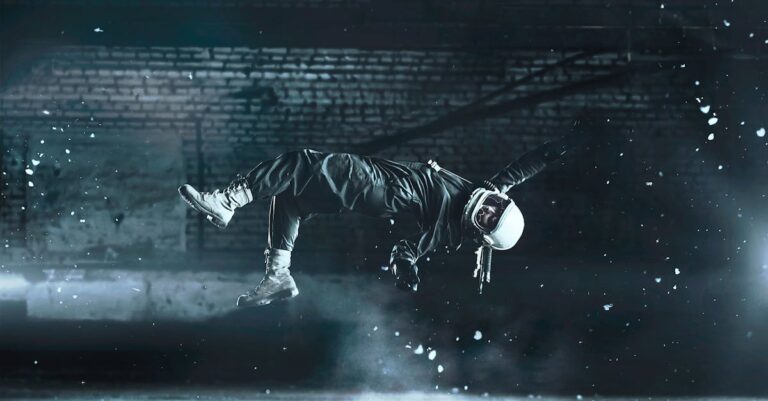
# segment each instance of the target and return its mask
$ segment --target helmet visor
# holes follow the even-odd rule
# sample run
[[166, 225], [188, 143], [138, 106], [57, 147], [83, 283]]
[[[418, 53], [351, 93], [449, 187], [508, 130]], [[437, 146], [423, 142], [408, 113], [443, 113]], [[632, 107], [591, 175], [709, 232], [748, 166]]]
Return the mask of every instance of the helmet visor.
[[491, 233], [497, 226], [500, 218], [505, 210], [511, 203], [511, 201], [496, 194], [491, 194], [485, 198], [474, 217], [474, 223], [486, 234]]

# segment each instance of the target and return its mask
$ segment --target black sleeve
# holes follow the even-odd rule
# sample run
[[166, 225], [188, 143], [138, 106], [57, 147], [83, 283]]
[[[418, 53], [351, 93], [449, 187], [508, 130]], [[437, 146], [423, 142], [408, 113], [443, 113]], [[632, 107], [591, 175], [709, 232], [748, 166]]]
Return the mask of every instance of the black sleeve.
[[525, 154], [494, 175], [489, 181], [497, 187], [501, 192], [505, 193], [513, 187], [520, 184], [540, 172], [549, 164], [563, 156], [568, 150], [578, 145], [581, 142], [573, 135], [568, 135], [552, 141], [548, 142]]

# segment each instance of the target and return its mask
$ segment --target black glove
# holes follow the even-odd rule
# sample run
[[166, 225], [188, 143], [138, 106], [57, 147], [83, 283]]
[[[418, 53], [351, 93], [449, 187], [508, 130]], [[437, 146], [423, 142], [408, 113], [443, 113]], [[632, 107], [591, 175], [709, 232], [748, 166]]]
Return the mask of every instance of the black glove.
[[418, 267], [405, 260], [395, 260], [392, 265], [391, 269], [396, 279], [396, 287], [402, 290], [416, 292], [420, 281], [418, 275]]

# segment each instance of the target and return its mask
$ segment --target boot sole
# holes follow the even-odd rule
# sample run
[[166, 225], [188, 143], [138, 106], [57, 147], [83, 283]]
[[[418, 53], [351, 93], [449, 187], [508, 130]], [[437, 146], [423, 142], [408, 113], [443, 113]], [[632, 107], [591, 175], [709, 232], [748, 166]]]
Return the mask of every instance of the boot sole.
[[286, 300], [297, 296], [299, 293], [298, 289], [287, 289], [278, 292], [267, 298], [258, 302], [252, 304], [246, 305], [245, 304], [241, 305], [238, 301], [236, 304], [237, 307], [242, 308], [264, 306], [272, 303]]
[[226, 229], [227, 224], [220, 219], [214, 216], [207, 210], [199, 204], [184, 191], [183, 192], [183, 187], [179, 187], [178, 191], [183, 201], [189, 206], [195, 210], [202, 213], [206, 215], [206, 219], [215, 226], [220, 229]]

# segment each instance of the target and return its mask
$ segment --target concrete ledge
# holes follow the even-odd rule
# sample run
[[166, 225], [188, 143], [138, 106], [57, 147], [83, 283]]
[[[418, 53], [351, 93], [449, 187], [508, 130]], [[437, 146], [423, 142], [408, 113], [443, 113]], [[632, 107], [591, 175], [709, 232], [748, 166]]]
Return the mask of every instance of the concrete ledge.
[[47, 319], [108, 320], [124, 321], [137, 320], [148, 315], [148, 307], [147, 286], [144, 280], [133, 278], [121, 281], [107, 281], [103, 280], [89, 281], [51, 281], [43, 282], [32, 285], [27, 295], [27, 309], [29, 317]]
[[10, 273], [0, 273], [0, 302], [5, 301], [22, 301], [26, 299], [28, 290], [31, 285], [32, 284], [20, 274]]
[[[74, 271], [70, 269], [45, 269], [44, 281], [32, 282], [20, 274], [0, 274], [0, 301], [26, 304], [26, 317], [36, 319], [73, 320], [145, 321], [163, 320], [168, 321], [201, 321], [222, 316], [234, 311], [237, 296], [258, 284], [263, 274], [254, 272], [249, 274], [183, 271], [135, 271], [81, 268]], [[313, 275], [295, 274], [302, 295], [288, 303], [287, 314], [295, 310], [318, 318], [345, 321], [369, 320], [372, 316], [354, 316], [340, 311], [358, 310], [360, 306], [366, 306], [368, 310], [378, 310], [380, 305], [375, 304], [391, 297], [392, 288], [379, 285], [362, 285], [362, 277], [341, 275]]]

